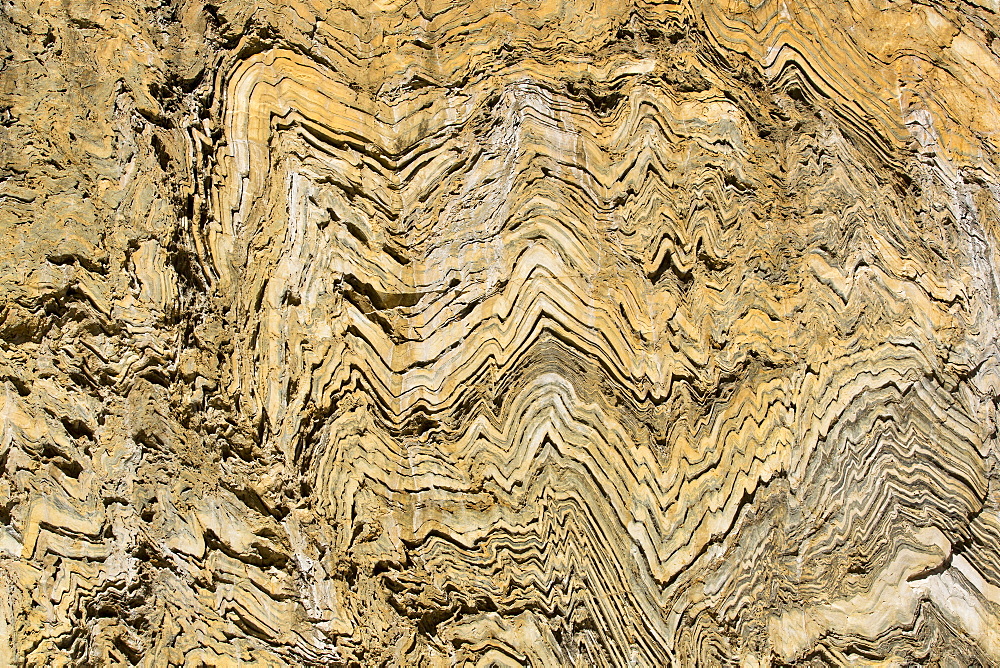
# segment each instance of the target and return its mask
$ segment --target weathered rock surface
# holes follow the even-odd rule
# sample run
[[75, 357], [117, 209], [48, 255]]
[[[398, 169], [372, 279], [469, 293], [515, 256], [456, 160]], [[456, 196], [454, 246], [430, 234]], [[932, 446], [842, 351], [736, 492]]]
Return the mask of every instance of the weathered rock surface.
[[10, 1], [0, 7], [0, 666], [532, 665], [537, 666], [1000, 665], [1000, 492], [997, 472], [1000, 52], [997, 2], [653, 2], [513, 1], [113, 3]]

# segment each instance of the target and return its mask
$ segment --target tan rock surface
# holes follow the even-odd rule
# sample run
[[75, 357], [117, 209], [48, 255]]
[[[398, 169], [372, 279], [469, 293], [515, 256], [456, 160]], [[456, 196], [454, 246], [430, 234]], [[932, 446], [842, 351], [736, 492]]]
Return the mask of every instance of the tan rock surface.
[[1000, 195], [1000, 7], [992, 0], [929, 3], [517, 1], [53, 3], [12, 1], [0, 8], [0, 576], [0, 665], [51, 666], [549, 666], [1000, 665], [1000, 497], [997, 463]]

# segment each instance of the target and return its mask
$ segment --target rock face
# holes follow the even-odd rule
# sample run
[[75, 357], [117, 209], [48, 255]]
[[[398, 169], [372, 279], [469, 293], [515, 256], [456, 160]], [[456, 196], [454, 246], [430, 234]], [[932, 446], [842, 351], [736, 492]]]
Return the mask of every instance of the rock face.
[[539, 666], [1000, 665], [1000, 497], [997, 456], [1000, 200], [1000, 18], [995, 0], [880, 3], [790, 0], [688, 2], [415, 0], [411, 2], [12, 2], [0, 14], [0, 665], [61, 666]]

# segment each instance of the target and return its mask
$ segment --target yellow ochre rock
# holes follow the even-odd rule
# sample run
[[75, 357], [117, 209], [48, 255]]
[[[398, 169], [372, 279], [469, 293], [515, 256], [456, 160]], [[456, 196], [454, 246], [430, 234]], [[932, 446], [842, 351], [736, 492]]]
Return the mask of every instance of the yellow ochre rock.
[[1000, 483], [997, 419], [1000, 402], [1000, 8], [996, 1], [696, 0], [385, 0], [70, 2], [11, 0], [0, 13], [0, 666], [695, 666], [880, 665], [1000, 666]]

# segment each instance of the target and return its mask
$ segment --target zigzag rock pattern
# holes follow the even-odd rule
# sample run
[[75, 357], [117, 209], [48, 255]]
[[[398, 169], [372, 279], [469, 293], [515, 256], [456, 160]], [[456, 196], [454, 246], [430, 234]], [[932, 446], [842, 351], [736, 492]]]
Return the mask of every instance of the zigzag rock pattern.
[[0, 664], [31, 666], [559, 666], [1000, 665], [1000, 491], [997, 461], [1000, 199], [1000, 9], [993, 0], [910, 2], [473, 0], [166, 1], [158, 3], [7, 3], [0, 15], [0, 312]]

